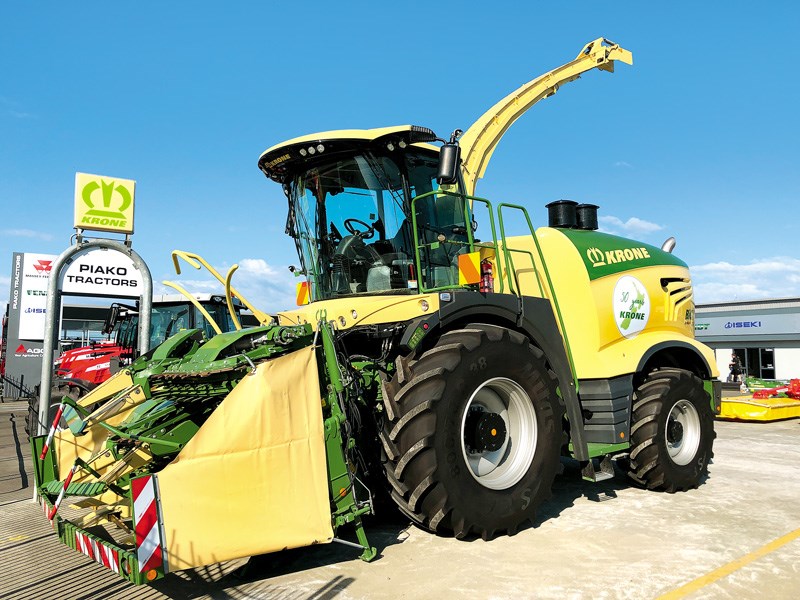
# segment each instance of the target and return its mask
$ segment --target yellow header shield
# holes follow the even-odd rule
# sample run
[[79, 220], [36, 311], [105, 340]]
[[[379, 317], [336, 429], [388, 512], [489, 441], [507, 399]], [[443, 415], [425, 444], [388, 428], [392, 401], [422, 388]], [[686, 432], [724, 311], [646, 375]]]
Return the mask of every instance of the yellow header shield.
[[117, 233], [133, 234], [134, 229], [134, 203], [135, 181], [81, 173], [76, 173], [74, 227], [76, 228]]

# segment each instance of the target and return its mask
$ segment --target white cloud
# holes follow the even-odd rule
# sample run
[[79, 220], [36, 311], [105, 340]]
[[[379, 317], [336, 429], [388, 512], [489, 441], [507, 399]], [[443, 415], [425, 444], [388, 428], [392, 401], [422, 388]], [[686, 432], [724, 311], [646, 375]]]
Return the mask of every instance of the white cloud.
[[598, 221], [600, 226], [599, 231], [607, 233], [630, 236], [644, 236], [664, 229], [663, 226], [636, 217], [632, 217], [623, 222], [619, 217], [610, 216], [599, 216]]
[[616, 161], [613, 165], [614, 167], [618, 167], [631, 168], [632, 166], [631, 164], [625, 161]]
[[18, 104], [6, 97], [0, 95], [0, 106], [7, 115], [17, 119], [21, 119], [36, 118], [36, 115], [18, 109]]
[[[252, 258], [244, 258], [237, 262], [239, 266], [232, 279], [232, 286], [256, 308], [271, 313], [296, 307], [296, 283], [301, 280], [293, 276], [286, 267], [271, 265], [262, 259]], [[212, 277], [191, 279], [176, 276], [169, 279], [185, 288], [188, 292], [201, 293], [224, 293], [224, 286]], [[154, 294], [175, 294], [175, 290], [159, 283], [154, 286]], [[218, 272], [225, 276], [229, 267], [215, 266]]]
[[23, 237], [37, 239], [45, 241], [53, 241], [54, 236], [46, 232], [37, 231], [29, 229], [5, 229], [0, 232], [3, 236]]
[[700, 303], [741, 300], [751, 300], [769, 298], [796, 297], [800, 295], [800, 259], [789, 257], [773, 257], [757, 259], [745, 264], [735, 264], [724, 261], [690, 266], [695, 294], [695, 302]]

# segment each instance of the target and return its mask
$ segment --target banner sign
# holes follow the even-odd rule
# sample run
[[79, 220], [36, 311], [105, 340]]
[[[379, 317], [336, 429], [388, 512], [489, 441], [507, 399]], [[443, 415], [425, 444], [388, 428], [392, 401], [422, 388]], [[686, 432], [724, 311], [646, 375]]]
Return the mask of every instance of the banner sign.
[[121, 297], [134, 298], [142, 295], [143, 283], [141, 272], [135, 268], [133, 260], [128, 256], [117, 251], [100, 248], [91, 248], [77, 254], [68, 265], [64, 272], [61, 291], [66, 294], [72, 294], [111, 297]]
[[46, 254], [23, 253], [20, 266], [15, 259], [12, 292], [12, 309], [19, 306], [19, 328], [18, 339], [23, 340], [43, 340], [47, 302], [47, 289], [52, 265], [58, 256]]
[[129, 234], [134, 232], [134, 203], [135, 181], [76, 172], [74, 228]]
[[696, 313], [695, 334], [698, 339], [702, 341], [704, 337], [713, 336], [728, 336], [738, 338], [746, 336], [796, 334], [800, 333], [800, 314], [781, 314], [751, 313], [747, 315], [727, 316], [707, 316], [700, 311]]

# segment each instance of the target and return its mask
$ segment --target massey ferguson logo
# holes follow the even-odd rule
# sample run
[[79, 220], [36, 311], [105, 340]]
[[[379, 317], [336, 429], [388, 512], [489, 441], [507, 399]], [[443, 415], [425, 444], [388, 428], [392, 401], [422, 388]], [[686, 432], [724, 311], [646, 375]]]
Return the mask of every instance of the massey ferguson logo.
[[39, 273], [46, 274], [51, 272], [52, 266], [53, 261], [49, 260], [38, 260], [33, 264], [33, 268]]
[[607, 265], [651, 258], [648, 250], [644, 247], [619, 249], [613, 250], [603, 251], [595, 247], [586, 250], [587, 258], [594, 268]]

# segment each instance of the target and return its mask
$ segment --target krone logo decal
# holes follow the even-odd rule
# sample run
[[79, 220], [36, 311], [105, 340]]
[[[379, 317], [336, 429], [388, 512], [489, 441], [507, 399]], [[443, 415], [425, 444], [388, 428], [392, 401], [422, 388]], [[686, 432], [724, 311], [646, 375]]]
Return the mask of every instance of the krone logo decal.
[[626, 275], [619, 279], [614, 289], [613, 306], [615, 322], [620, 333], [626, 338], [633, 338], [646, 327], [649, 319], [650, 309], [650, 301], [644, 284], [636, 278]]
[[593, 268], [594, 267], [602, 266], [606, 264], [604, 260], [604, 253], [599, 249], [595, 247], [587, 249], [586, 254], [588, 259], [592, 264]]

